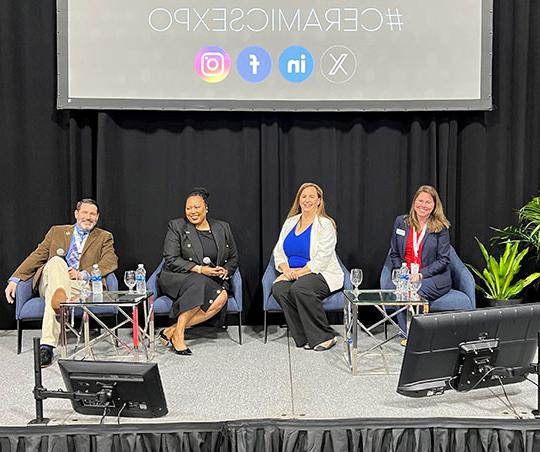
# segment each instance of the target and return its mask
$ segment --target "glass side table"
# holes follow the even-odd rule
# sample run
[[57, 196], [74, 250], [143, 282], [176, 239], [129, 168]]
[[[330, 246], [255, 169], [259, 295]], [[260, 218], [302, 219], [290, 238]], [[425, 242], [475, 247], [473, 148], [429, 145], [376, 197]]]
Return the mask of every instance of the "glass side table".
[[[407, 325], [409, 325], [413, 314], [419, 314], [421, 306], [426, 313], [429, 308], [428, 302], [417, 294], [409, 292], [404, 293], [393, 290], [375, 290], [344, 290], [345, 299], [344, 308], [344, 328], [345, 332], [344, 343], [344, 353], [347, 364], [353, 375], [358, 375], [358, 361], [360, 357], [369, 355], [378, 348], [386, 364], [387, 362], [383, 346], [397, 336], [402, 335], [407, 338], [407, 332], [402, 330], [396, 321], [395, 317], [398, 313], [407, 312]], [[358, 319], [358, 308], [364, 306], [374, 306], [382, 315], [382, 319], [368, 327]], [[374, 335], [373, 330], [386, 322], [398, 328], [398, 332], [390, 337], [380, 340]], [[362, 352], [358, 353], [358, 327], [376, 342], [373, 346]], [[387, 364], [384, 374], [389, 374]], [[386, 307], [395, 308], [389, 312]]]
[[[70, 358], [74, 359], [85, 357], [95, 359], [93, 348], [97, 343], [111, 339], [118, 357], [133, 356], [135, 360], [139, 362], [141, 347], [144, 352], [146, 360], [150, 360], [153, 356], [155, 348], [153, 292], [140, 293], [124, 291], [104, 291], [101, 295], [92, 294], [85, 298], [76, 297], [60, 305], [60, 350], [62, 358]], [[113, 327], [107, 326], [91, 308], [105, 306], [114, 307], [120, 316], [120, 321]], [[69, 320], [69, 313], [78, 308], [82, 309], [82, 332], [76, 331]], [[67, 331], [73, 332], [78, 338], [74, 353], [68, 356], [67, 347]], [[131, 344], [119, 337], [119, 329], [127, 324], [132, 327], [132, 339]], [[92, 319], [103, 329], [103, 333], [94, 338], [90, 339], [90, 319]], [[139, 319], [141, 307], [144, 320], [144, 329], [140, 324]], [[77, 349], [82, 336], [84, 347]], [[125, 352], [120, 356], [119, 349]]]

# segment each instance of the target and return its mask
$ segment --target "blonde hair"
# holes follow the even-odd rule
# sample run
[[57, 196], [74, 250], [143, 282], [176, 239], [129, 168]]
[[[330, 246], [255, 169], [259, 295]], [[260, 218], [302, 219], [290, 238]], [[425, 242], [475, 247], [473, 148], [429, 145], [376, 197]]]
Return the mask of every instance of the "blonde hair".
[[450, 227], [450, 223], [444, 213], [442, 203], [438, 194], [435, 188], [429, 185], [424, 185], [419, 187], [414, 196], [409, 213], [405, 219], [406, 223], [414, 227], [417, 231], [421, 229], [420, 225], [414, 206], [416, 200], [421, 193], [427, 193], [434, 199], [434, 208], [427, 221], [427, 228], [428, 232], [440, 232], [442, 229]]
[[296, 194], [294, 201], [288, 214], [287, 219], [301, 213], [301, 209], [299, 204], [299, 200], [302, 193], [306, 188], [313, 187], [316, 191], [318, 196], [319, 202], [317, 209], [317, 215], [321, 217], [325, 217], [331, 221], [336, 230], [336, 224], [333, 218], [328, 215], [325, 210], [325, 205], [324, 201], [323, 190], [316, 184], [311, 182], [307, 182], [302, 184], [299, 188]]

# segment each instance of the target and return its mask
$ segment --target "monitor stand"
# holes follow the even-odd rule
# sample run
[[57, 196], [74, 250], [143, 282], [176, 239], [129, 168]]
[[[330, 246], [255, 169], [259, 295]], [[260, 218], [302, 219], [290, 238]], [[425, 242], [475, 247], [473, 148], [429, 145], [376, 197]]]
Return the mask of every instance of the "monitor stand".
[[[523, 377], [529, 374], [533, 374], [537, 375], [537, 408], [531, 411], [533, 415], [536, 419], [540, 419], [540, 380], [539, 367], [538, 363], [532, 363], [528, 366], [511, 368], [494, 367], [492, 363], [494, 363], [498, 354], [499, 339], [482, 339], [484, 340], [471, 341], [460, 344], [460, 356], [458, 364], [456, 391], [467, 391], [476, 388], [479, 383], [488, 376], [497, 376], [510, 378]], [[537, 358], [540, 358], [540, 330], [537, 337]]]
[[49, 423], [51, 419], [43, 417], [43, 400], [50, 398], [57, 398], [75, 400], [97, 401], [106, 404], [112, 400], [113, 396], [113, 386], [104, 386], [98, 393], [89, 393], [71, 392], [60, 390], [50, 391], [43, 387], [42, 380], [42, 372], [40, 362], [40, 337], [33, 338], [34, 368], [35, 385], [33, 391], [35, 402], [35, 409], [36, 417], [27, 424], [32, 425], [36, 424], [45, 425]]

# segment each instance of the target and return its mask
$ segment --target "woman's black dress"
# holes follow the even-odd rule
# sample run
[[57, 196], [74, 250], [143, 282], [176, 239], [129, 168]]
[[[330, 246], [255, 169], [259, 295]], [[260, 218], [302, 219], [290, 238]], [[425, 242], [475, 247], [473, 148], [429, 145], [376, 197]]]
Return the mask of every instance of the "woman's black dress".
[[[179, 292], [176, 297], [171, 297], [174, 299], [170, 314], [170, 318], [177, 318], [180, 313], [184, 312], [196, 307], [200, 307], [205, 313], [213, 302], [223, 290], [229, 291], [229, 281], [216, 277], [212, 278], [198, 273], [192, 272], [186, 279], [180, 288]], [[197, 231], [203, 250], [204, 256], [210, 258], [211, 262], [215, 263], [217, 258], [217, 249], [215, 241], [211, 231]]]
[[[209, 258], [217, 266], [225, 267], [231, 277], [238, 268], [237, 250], [234, 238], [229, 224], [223, 221], [207, 218], [211, 231], [198, 231], [195, 226], [185, 218], [178, 218], [169, 221], [163, 249], [164, 265], [158, 277], [158, 285], [162, 293], [170, 298], [173, 302], [170, 312], [170, 318], [177, 318], [180, 313], [199, 307], [205, 312], [224, 289], [230, 294], [230, 281], [219, 278], [212, 278], [192, 271], [195, 265], [205, 265], [205, 258]], [[227, 310], [222, 310], [224, 317]]]

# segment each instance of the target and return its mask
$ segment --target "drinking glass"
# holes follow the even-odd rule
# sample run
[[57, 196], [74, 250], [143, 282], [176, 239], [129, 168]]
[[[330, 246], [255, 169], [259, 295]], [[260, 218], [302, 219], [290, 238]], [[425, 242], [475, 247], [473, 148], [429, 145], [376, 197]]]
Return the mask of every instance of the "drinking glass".
[[422, 280], [419, 278], [413, 281], [412, 278], [409, 283], [410, 285], [411, 290], [413, 291], [413, 296], [416, 298], [414, 299], [419, 299], [418, 290], [421, 288], [422, 284]]
[[392, 272], [391, 278], [393, 283], [397, 290], [398, 286], [399, 282], [400, 282], [401, 270], [400, 268], [395, 268], [397, 269], [393, 269]]
[[84, 279], [84, 276], [82, 272], [79, 272], [77, 276], [78, 285], [79, 289], [79, 295], [80, 301], [84, 302], [87, 299], [90, 294], [90, 290], [89, 283], [88, 281]]
[[129, 293], [133, 293], [133, 289], [136, 284], [136, 278], [135, 271], [131, 270], [127, 270], [129, 271], [125, 271], [124, 277], [124, 281], [126, 285], [129, 289]]
[[350, 273], [350, 280], [354, 288], [355, 293], [357, 290], [358, 292], [358, 288], [362, 282], [363, 278], [363, 272], [361, 269], [357, 268], [353, 268]]

